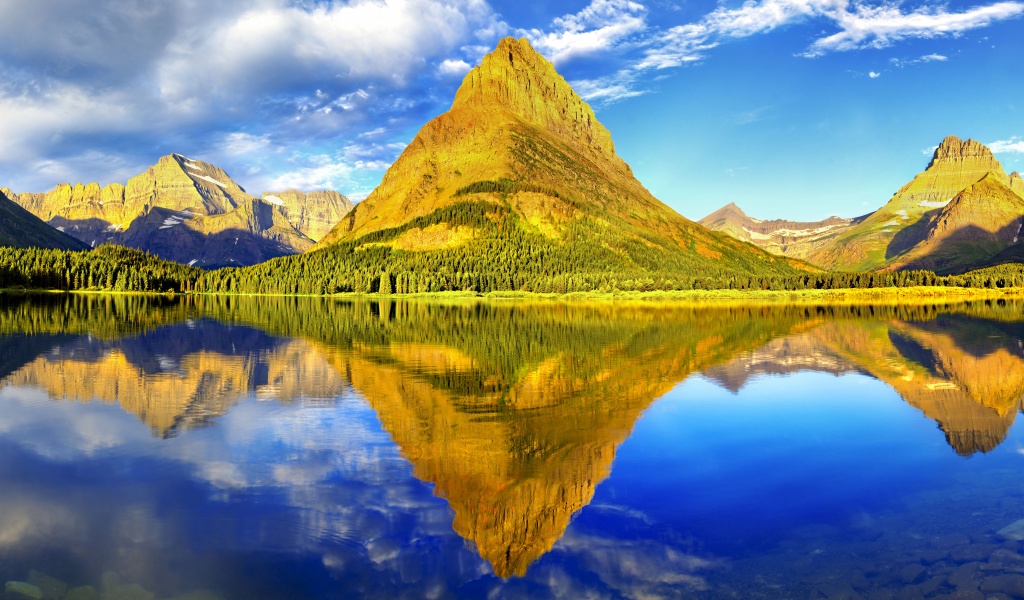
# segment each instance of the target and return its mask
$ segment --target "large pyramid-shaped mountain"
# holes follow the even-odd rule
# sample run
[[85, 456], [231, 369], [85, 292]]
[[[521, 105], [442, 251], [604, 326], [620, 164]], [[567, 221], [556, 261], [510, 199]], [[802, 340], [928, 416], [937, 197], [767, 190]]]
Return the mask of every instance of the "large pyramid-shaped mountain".
[[576, 275], [599, 272], [674, 277], [793, 272], [791, 262], [696, 225], [653, 197], [636, 179], [628, 165], [616, 155], [610, 133], [596, 118], [592, 109], [525, 39], [505, 38], [465, 78], [449, 111], [426, 124], [384, 177], [383, 182], [320, 242], [321, 247], [342, 241], [357, 247], [388, 246], [393, 250], [422, 251], [461, 248], [465, 255], [498, 257], [508, 250], [513, 235], [519, 257], [514, 261], [519, 272], [570, 273]]
[[250, 265], [279, 256], [304, 252], [315, 243], [305, 231], [321, 233], [328, 228], [320, 221], [333, 216], [335, 223], [351, 206], [347, 199], [335, 192], [305, 194], [292, 190], [260, 199], [249, 194], [224, 171], [215, 165], [176, 154], [160, 157], [157, 163], [124, 184], [114, 183], [101, 188], [98, 184], [61, 184], [48, 193], [22, 193], [11, 198], [44, 221], [90, 246], [112, 243], [146, 250], [162, 258], [209, 268], [230, 265]]
[[[888, 203], [837, 238], [835, 242], [810, 254], [808, 260], [825, 268], [864, 270], [882, 268], [925, 267], [948, 271], [960, 270], [985, 264], [986, 259], [1006, 246], [991, 241], [1004, 239], [1009, 244], [1014, 238], [1013, 232], [1006, 233], [1013, 219], [1007, 216], [1015, 211], [1018, 217], [1024, 217], [1019, 210], [1020, 190], [1024, 190], [1018, 177], [1008, 177], [999, 162], [988, 148], [978, 142], [949, 135], [937, 148], [927, 168], [896, 193]], [[944, 247], [966, 252], [959, 260], [917, 260], [925, 254], [940, 250], [940, 240], [951, 236], [959, 242]], [[983, 243], [976, 247], [960, 243], [973, 239]]]

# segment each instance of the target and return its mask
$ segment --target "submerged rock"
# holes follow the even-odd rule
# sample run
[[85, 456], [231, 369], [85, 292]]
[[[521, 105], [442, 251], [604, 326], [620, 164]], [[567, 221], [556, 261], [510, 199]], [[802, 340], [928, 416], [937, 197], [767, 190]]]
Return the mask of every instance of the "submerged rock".
[[5, 592], [7, 600], [43, 600], [43, 593], [40, 588], [26, 582], [10, 581], [5, 584]]
[[1014, 574], [1005, 574], [1001, 575], [991, 576], [984, 579], [981, 586], [981, 591], [988, 593], [991, 592], [999, 592], [1007, 594], [1015, 598], [1024, 598], [1024, 575]]
[[998, 531], [998, 535], [1006, 539], [1017, 541], [1024, 541], [1024, 519], [1020, 519], [1003, 528]]
[[102, 600], [155, 600], [155, 595], [138, 584], [122, 584], [119, 575], [113, 572], [108, 572], [103, 575], [102, 582], [103, 590], [99, 597]]
[[61, 600], [65, 598], [67, 590], [67, 584], [64, 582], [43, 573], [32, 570], [28, 579], [28, 583], [37, 587], [41, 590], [43, 600]]
[[70, 589], [64, 599], [65, 600], [99, 600], [99, 594], [93, 586], [82, 586]]

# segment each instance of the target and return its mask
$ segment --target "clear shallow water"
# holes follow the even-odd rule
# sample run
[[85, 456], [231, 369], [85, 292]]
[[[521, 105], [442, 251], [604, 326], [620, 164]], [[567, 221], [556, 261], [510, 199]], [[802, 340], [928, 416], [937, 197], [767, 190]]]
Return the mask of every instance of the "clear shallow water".
[[329, 302], [316, 300], [150, 300], [135, 298], [7, 298], [0, 307], [0, 579], [41, 583], [40, 572], [72, 586], [90, 585], [110, 598], [599, 597], [787, 598], [990, 597], [1015, 590], [1024, 567], [1020, 543], [996, 532], [1024, 516], [1024, 438], [1014, 423], [1024, 392], [1024, 319], [1019, 305], [812, 309], [693, 309], [642, 307]]

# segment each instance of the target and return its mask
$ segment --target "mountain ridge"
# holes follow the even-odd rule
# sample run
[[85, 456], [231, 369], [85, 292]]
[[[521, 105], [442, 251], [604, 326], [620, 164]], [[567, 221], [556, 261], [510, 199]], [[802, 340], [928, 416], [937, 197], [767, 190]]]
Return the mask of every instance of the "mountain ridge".
[[719, 231], [757, 246], [771, 253], [801, 259], [805, 259], [813, 251], [838, 236], [866, 217], [859, 217], [851, 219], [833, 216], [820, 221], [793, 221], [782, 219], [763, 220], [750, 217], [733, 201], [701, 219], [697, 223], [714, 231]]
[[162, 157], [153, 165], [124, 184], [114, 183], [101, 187], [96, 183], [60, 184], [50, 192], [17, 194], [13, 199], [23, 207], [56, 228], [85, 243], [87, 247], [110, 243], [141, 249], [168, 260], [208, 268], [259, 263], [274, 257], [303, 252], [315, 243], [301, 229], [317, 233], [325, 229], [322, 221], [352, 206], [347, 198], [335, 192], [312, 192], [308, 194], [292, 190], [261, 198], [251, 195], [220, 168], [215, 165], [174, 153]]

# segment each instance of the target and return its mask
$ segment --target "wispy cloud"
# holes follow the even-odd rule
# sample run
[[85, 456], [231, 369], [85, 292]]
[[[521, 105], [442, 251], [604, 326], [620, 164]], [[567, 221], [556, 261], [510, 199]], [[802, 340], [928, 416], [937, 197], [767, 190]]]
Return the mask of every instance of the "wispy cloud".
[[948, 61], [948, 57], [944, 55], [932, 53], [934, 54], [924, 55], [914, 59], [909, 59], [891, 58], [890, 62], [894, 67], [903, 68], [923, 63], [940, 62], [944, 62]]
[[[612, 102], [644, 93], [644, 72], [676, 68], [706, 60], [710, 51], [724, 43], [804, 23], [822, 24], [825, 36], [812, 40], [801, 56], [819, 57], [829, 53], [887, 47], [904, 40], [952, 36], [1024, 15], [1024, 1], [1004, 1], [956, 12], [945, 6], [925, 6], [908, 9], [896, 4], [879, 5], [862, 0], [749, 0], [735, 8], [720, 6], [697, 20], [666, 28], [659, 28], [648, 24], [646, 7], [628, 0], [594, 0], [582, 11], [555, 19], [549, 28], [522, 31], [538, 49], [556, 63], [578, 56], [610, 52], [622, 55], [625, 63], [610, 74], [574, 82], [586, 99], [600, 103]], [[930, 54], [908, 61], [899, 61], [896, 66], [947, 60], [945, 55]], [[872, 78], [880, 77], [881, 72], [873, 72]]]
[[539, 29], [519, 30], [520, 35], [528, 38], [535, 47], [556, 64], [578, 57], [606, 51], [616, 47], [635, 35], [647, 30], [646, 9], [642, 4], [628, 0], [593, 0], [590, 4], [577, 13], [565, 15], [555, 19], [545, 32]]
[[1024, 153], [1024, 138], [1017, 136], [1015, 136], [1008, 139], [995, 141], [986, 145], [992, 150], [993, 153]]
[[1024, 13], [1024, 2], [996, 2], [995, 4], [977, 7], [960, 12], [949, 12], [945, 6], [927, 6], [905, 12], [896, 4], [871, 5], [866, 3], [855, 3], [849, 7], [846, 2], [835, 2], [841, 6], [826, 13], [839, 27], [841, 31], [815, 41], [806, 52], [806, 56], [819, 56], [828, 52], [843, 51], [865, 48], [885, 48], [905, 39], [918, 38], [933, 38], [960, 34], [964, 32], [988, 26], [994, 22], [1019, 17]]

